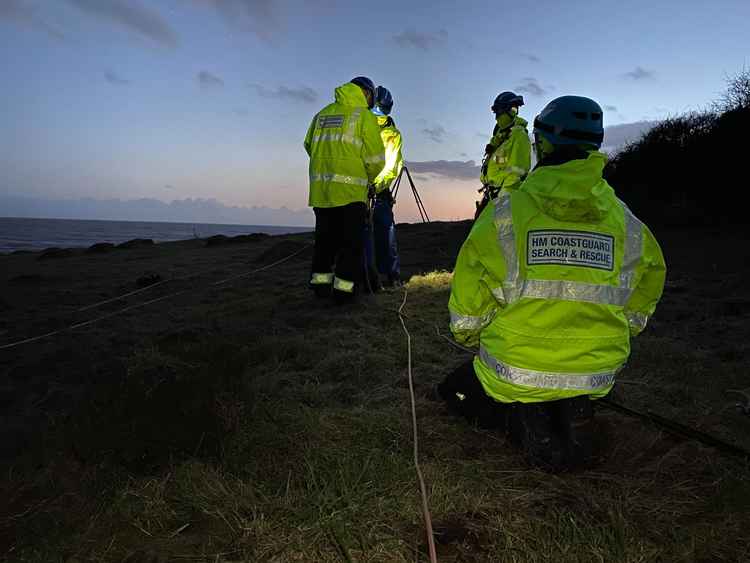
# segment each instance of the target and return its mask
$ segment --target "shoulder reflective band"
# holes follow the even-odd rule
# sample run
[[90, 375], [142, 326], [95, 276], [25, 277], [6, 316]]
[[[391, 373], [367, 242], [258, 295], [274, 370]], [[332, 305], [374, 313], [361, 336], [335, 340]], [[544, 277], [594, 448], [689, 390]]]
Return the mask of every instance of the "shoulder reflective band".
[[312, 137], [312, 142], [316, 143], [322, 141], [344, 142], [360, 147], [362, 144], [362, 140], [352, 135], [341, 133], [328, 133], [324, 134], [317, 134]]
[[353, 293], [354, 289], [354, 282], [346, 280], [336, 277], [334, 280], [333, 285], [334, 289], [340, 291], [348, 293]]
[[608, 387], [614, 384], [616, 375], [619, 369], [595, 373], [573, 374], [569, 373], [545, 372], [514, 367], [498, 360], [490, 355], [484, 347], [480, 345], [479, 356], [481, 361], [496, 374], [499, 379], [512, 384], [543, 389], [594, 391]]
[[648, 322], [649, 316], [645, 314], [631, 311], [625, 311], [625, 315], [630, 325], [640, 332], [645, 328]]
[[334, 273], [314, 273], [311, 275], [311, 279], [310, 283], [314, 285], [321, 284], [327, 285], [333, 283]]
[[620, 283], [621, 287], [634, 288], [635, 274], [637, 266], [640, 261], [642, 252], [642, 224], [622, 201], [620, 203], [624, 212], [626, 235], [624, 254], [620, 277]]
[[347, 176], [336, 174], [310, 174], [310, 181], [313, 182], [319, 181], [320, 182], [335, 182], [339, 183], [363, 186], [367, 186], [368, 182], [366, 179], [351, 176]]
[[361, 109], [357, 107], [352, 113], [349, 118], [347, 129], [347, 134], [352, 137], [356, 137], [356, 127], [360, 117]]
[[506, 278], [503, 284], [502, 290], [504, 301], [507, 303], [515, 302], [518, 298], [517, 286], [519, 275], [519, 267], [516, 249], [516, 243], [512, 217], [510, 192], [501, 191], [495, 201], [495, 214], [494, 219], [498, 234], [498, 243], [502, 252], [506, 266]]
[[458, 330], [478, 330], [483, 328], [488, 325], [494, 316], [494, 310], [483, 316], [472, 316], [459, 314], [451, 310], [450, 315], [451, 319], [450, 323], [451, 329]]

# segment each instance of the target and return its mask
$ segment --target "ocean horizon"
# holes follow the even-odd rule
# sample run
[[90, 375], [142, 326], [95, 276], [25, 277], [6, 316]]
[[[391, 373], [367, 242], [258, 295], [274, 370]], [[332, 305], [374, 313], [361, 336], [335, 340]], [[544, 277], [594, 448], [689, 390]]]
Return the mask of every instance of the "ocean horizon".
[[312, 227], [283, 226], [273, 225], [245, 225], [233, 224], [139, 221], [122, 221], [87, 219], [67, 219], [0, 217], [0, 254], [22, 250], [36, 251], [51, 247], [70, 248], [84, 248], [96, 243], [105, 242], [117, 244], [136, 238], [152, 239], [156, 242], [164, 242], [197, 238], [204, 238], [216, 235], [234, 236], [243, 234], [260, 233], [274, 235], [314, 231]]

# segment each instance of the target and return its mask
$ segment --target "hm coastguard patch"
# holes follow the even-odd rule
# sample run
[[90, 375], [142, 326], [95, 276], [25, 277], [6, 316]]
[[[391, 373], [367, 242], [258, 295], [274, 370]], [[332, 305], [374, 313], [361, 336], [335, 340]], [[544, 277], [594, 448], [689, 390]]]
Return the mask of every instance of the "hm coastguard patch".
[[593, 232], [562, 230], [536, 230], [528, 232], [527, 241], [527, 265], [554, 264], [594, 268], [612, 271], [614, 267], [614, 236]]

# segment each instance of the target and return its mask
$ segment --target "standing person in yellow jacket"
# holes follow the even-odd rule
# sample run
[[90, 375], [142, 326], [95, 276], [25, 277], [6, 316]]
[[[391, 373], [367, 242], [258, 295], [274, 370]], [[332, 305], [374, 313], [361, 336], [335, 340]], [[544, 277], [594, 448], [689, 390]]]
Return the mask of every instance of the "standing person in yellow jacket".
[[495, 99], [491, 108], [496, 118], [496, 122], [491, 139], [485, 148], [485, 155], [481, 169], [480, 179], [483, 185], [483, 200], [478, 203], [475, 218], [479, 216], [487, 203], [496, 197], [501, 189], [515, 189], [528, 173], [531, 165], [531, 150], [526, 121], [518, 115], [519, 108], [524, 105], [523, 97], [507, 90], [499, 94]]
[[383, 277], [385, 286], [392, 287], [400, 285], [400, 264], [396, 238], [393, 208], [395, 202], [390, 187], [403, 168], [402, 137], [391, 115], [393, 104], [393, 97], [389, 90], [379, 85], [376, 90], [374, 111], [379, 125], [381, 137], [385, 148], [385, 166], [375, 180], [376, 195], [373, 214], [375, 260], [379, 274]]
[[352, 301], [356, 295], [362, 274], [364, 239], [364, 226], [366, 221], [368, 189], [383, 168], [385, 161], [384, 149], [376, 117], [369, 111], [374, 105], [375, 85], [368, 77], [357, 77], [335, 89], [335, 101], [324, 108], [313, 118], [304, 141], [304, 147], [310, 157], [309, 168], [309, 203], [316, 215], [315, 244], [310, 285], [317, 296], [324, 297], [332, 294], [338, 303]]
[[459, 343], [480, 348], [472, 363], [455, 370], [437, 388], [451, 409], [488, 427], [505, 427], [532, 463], [554, 470], [575, 467], [591, 459], [593, 428], [592, 400], [607, 396], [630, 355], [630, 338], [643, 331], [662, 294], [666, 269], [660, 247], [649, 229], [619, 200], [602, 175], [607, 156], [598, 151], [603, 138], [602, 108], [591, 99], [565, 95], [550, 102], [535, 120], [534, 133], [538, 164], [518, 190], [503, 191], [481, 214], [461, 248], [454, 271], [449, 306], [452, 332]]

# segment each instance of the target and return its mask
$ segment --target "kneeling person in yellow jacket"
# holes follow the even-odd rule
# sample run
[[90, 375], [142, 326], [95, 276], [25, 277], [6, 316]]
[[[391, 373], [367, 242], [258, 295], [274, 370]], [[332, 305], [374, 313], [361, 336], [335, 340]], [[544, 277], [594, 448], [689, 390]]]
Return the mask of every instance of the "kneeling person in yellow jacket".
[[599, 150], [603, 137], [602, 108], [591, 99], [565, 95], [550, 102], [535, 120], [534, 133], [538, 164], [517, 191], [503, 191], [480, 215], [459, 253], [453, 276], [449, 305], [452, 331], [457, 342], [480, 348], [472, 363], [455, 370], [437, 388], [452, 409], [488, 427], [505, 427], [532, 463], [553, 470], [583, 466], [592, 456], [593, 422], [592, 400], [608, 395], [630, 354], [630, 338], [643, 331], [662, 294], [666, 269], [661, 250], [650, 230], [621, 202], [601, 175], [607, 158]]
[[357, 292], [362, 273], [364, 242], [364, 232], [367, 210], [368, 186], [373, 183], [385, 165], [385, 152], [376, 117], [368, 110], [373, 107], [375, 90], [374, 82], [365, 77], [356, 77], [350, 82], [335, 89], [335, 102], [322, 109], [313, 119], [304, 141], [304, 147], [310, 157], [309, 170], [310, 189], [309, 202], [316, 216], [315, 241], [310, 286], [320, 298], [332, 294], [338, 302], [351, 301]]

